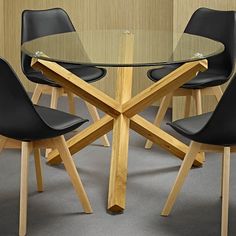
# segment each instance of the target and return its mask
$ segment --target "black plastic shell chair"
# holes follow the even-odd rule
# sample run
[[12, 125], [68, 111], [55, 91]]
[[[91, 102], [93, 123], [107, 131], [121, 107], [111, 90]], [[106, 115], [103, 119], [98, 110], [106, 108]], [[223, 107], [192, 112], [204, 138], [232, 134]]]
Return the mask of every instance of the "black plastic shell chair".
[[[59, 8], [51, 8], [53, 9], [41, 10], [24, 10], [22, 14], [21, 44], [28, 41], [44, 36], [75, 31], [75, 29], [67, 13], [63, 9]], [[51, 88], [51, 108], [57, 108], [57, 105], [59, 96], [65, 93], [67, 94], [69, 103], [69, 110], [71, 114], [75, 114], [75, 110], [74, 95], [70, 91], [66, 91], [59, 85], [47, 78], [40, 72], [34, 70], [31, 66], [31, 57], [22, 52], [21, 53], [21, 64], [22, 70], [26, 77], [31, 81], [37, 84], [32, 97], [33, 104], [37, 104], [39, 100], [42, 93], [48, 91], [49, 85]], [[86, 66], [77, 64], [61, 63], [59, 64], [85, 81], [89, 83], [95, 82], [101, 79], [107, 74], [105, 69], [92, 66]], [[86, 102], [89, 112], [93, 120], [96, 121], [100, 119], [96, 107]], [[101, 139], [104, 146], [109, 146], [109, 144], [106, 134]]]
[[[196, 77], [185, 84], [177, 92], [177, 96], [186, 96], [185, 113], [185, 117], [189, 116], [190, 111], [191, 97], [193, 96], [196, 103], [196, 108], [197, 114], [202, 114], [202, 109], [201, 98], [202, 94], [207, 95], [215, 95], [218, 102], [222, 96], [222, 92], [220, 86], [232, 78], [235, 67], [234, 61], [236, 54], [236, 46], [235, 42], [236, 38], [236, 15], [235, 11], [221, 11], [204, 8], [200, 8], [194, 12], [184, 32], [189, 34], [198, 35], [218, 41], [224, 44], [225, 50], [221, 54], [208, 58], [208, 69], [204, 72], [199, 73]], [[172, 65], [157, 69], [148, 70], [148, 77], [154, 82], [158, 81], [181, 65]], [[173, 93], [163, 98], [159, 111], [154, 122], [158, 126], [160, 126], [170, 102], [175, 93]], [[146, 148], [150, 148], [152, 146], [152, 142], [148, 141], [146, 144]]]
[[[76, 31], [67, 13], [63, 9], [59, 8], [52, 8], [54, 9], [40, 10], [24, 10], [22, 14], [22, 20], [21, 43], [23, 43], [41, 37], [55, 34], [71, 32]], [[74, 64], [62, 63], [62, 65], [73, 73], [77, 75], [82, 79], [89, 83], [94, 82], [102, 78], [106, 75], [106, 70], [102, 68], [99, 68], [91, 66], [86, 66], [78, 65]], [[31, 66], [31, 57], [22, 52], [21, 55], [21, 62], [22, 70], [26, 77], [33, 82], [40, 84], [45, 84], [53, 86], [60, 87], [59, 85], [45, 77], [42, 73], [34, 70]]]
[[[214, 112], [207, 113], [200, 115], [178, 120], [170, 124], [173, 129], [184, 136], [192, 140], [189, 150], [186, 155], [182, 164], [174, 185], [163, 210], [162, 215], [167, 216], [170, 212], [177, 196], [192, 165], [196, 156], [199, 151], [209, 151], [224, 152], [222, 166], [223, 164], [222, 183], [222, 216], [221, 235], [226, 236], [228, 228], [228, 212], [229, 190], [229, 181], [230, 159], [230, 150], [235, 152], [236, 138], [236, 127], [235, 123], [236, 117], [236, 110], [235, 106], [232, 106], [232, 101], [236, 101], [236, 76], [234, 72], [233, 78], [223, 95]], [[236, 62], [234, 58], [234, 64]]]
[[29, 98], [17, 76], [9, 64], [4, 60], [0, 58], [0, 109], [1, 113], [0, 120], [0, 136], [1, 134], [0, 150], [9, 144], [7, 143], [9, 142], [21, 145], [22, 149], [21, 166], [21, 180], [20, 203], [20, 212], [19, 235], [26, 235], [27, 195], [28, 167], [28, 161], [30, 152], [34, 150], [36, 172], [38, 191], [43, 191], [43, 185], [40, 160], [40, 148], [50, 147], [58, 149], [58, 150], [78, 196], [83, 206], [85, 212], [90, 213], [92, 212], [90, 204], [71, 156], [67, 146], [63, 135], [77, 128], [88, 121], [88, 120], [60, 111], [45, 107], [34, 105]]

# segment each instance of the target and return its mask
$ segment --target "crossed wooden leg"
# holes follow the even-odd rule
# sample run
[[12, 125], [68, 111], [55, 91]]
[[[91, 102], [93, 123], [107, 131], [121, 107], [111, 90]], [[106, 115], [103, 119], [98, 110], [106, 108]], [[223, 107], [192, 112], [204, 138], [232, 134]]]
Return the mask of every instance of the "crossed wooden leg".
[[[34, 68], [42, 71], [49, 78], [53, 79], [58, 83], [68, 90], [107, 113], [101, 120], [96, 122], [67, 141], [68, 147], [72, 154], [77, 152], [84, 147], [114, 128], [109, 188], [108, 209], [115, 212], [124, 210], [125, 206], [126, 181], [127, 175], [128, 147], [129, 129], [130, 127], [142, 135], [155, 142], [179, 158], [183, 159], [188, 149], [186, 145], [136, 114], [140, 112], [157, 100], [174, 91], [183, 84], [194, 77], [198, 71], [203, 71], [207, 68], [207, 64], [206, 60], [195, 62], [186, 63], [160, 81], [154, 84], [132, 98], [131, 99], [132, 76], [132, 68], [119, 68], [119, 78], [117, 82], [117, 94], [115, 99], [113, 99], [101, 91], [89, 84], [88, 84], [54, 62], [46, 61], [39, 59], [33, 59], [32, 64]], [[60, 154], [55, 150], [48, 155], [48, 163], [52, 164], [56, 164], [61, 162]], [[201, 154], [198, 154], [193, 163], [199, 167], [203, 162]], [[126, 50], [131, 50], [129, 46]]]

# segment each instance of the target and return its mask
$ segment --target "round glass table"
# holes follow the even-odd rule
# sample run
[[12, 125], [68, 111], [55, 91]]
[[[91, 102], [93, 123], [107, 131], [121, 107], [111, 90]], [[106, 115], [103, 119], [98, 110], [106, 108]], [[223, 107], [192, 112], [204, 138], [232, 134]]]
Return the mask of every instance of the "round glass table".
[[[119, 212], [125, 210], [128, 153], [130, 128], [173, 154], [179, 158], [183, 159], [189, 147], [137, 114], [159, 99], [172, 92], [191, 79], [199, 72], [207, 69], [207, 58], [217, 55], [224, 51], [224, 46], [220, 43], [207, 38], [183, 33], [149, 30], [91, 30], [65, 33], [42, 37], [27, 42], [22, 45], [22, 51], [32, 58], [32, 67], [40, 71], [50, 79], [55, 81], [68, 90], [105, 112], [105, 116], [67, 141], [68, 146], [72, 155], [113, 129], [112, 151], [108, 199], [108, 209], [113, 212]], [[118, 67], [118, 77], [116, 81], [116, 95], [114, 99], [92, 85], [85, 82], [61, 66], [59, 62], [108, 67]], [[133, 71], [133, 67], [161, 66], [176, 63], [182, 63], [179, 67], [171, 73], [133, 97], [131, 96]], [[57, 150], [53, 150], [48, 156], [47, 163], [54, 164], [60, 163], [61, 159]], [[194, 163], [197, 167], [203, 163], [203, 156], [199, 153]]]
[[[31, 41], [25, 42], [22, 46], [22, 51], [30, 56], [51, 61], [64, 62], [109, 67], [111, 66], [116, 67], [129, 66], [133, 67], [154, 66], [192, 61], [203, 59], [218, 54], [224, 50], [224, 46], [220, 43], [207, 38], [202, 37], [185, 33], [175, 33], [167, 31], [143, 30], [130, 31], [126, 30], [95, 30], [91, 31], [86, 31], [72, 32], [52, 35], [35, 39]], [[130, 51], [132, 49], [132, 56], [128, 57], [122, 57], [121, 53], [125, 50], [125, 39]], [[178, 39], [177, 42], [173, 42], [173, 38]]]

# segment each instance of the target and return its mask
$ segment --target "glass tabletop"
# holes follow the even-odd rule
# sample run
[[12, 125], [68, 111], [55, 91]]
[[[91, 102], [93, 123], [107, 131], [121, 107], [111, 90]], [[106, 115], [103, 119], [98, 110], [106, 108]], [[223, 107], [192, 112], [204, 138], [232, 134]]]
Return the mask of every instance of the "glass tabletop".
[[[25, 42], [22, 46], [22, 51], [29, 56], [52, 61], [78, 64], [102, 66], [108, 67], [125, 66], [139, 67], [142, 66], [154, 66], [193, 61], [203, 59], [216, 55], [224, 51], [224, 44], [203, 37], [182, 33], [152, 30], [134, 30], [130, 31], [126, 30], [81, 30], [81, 31], [57, 34], [38, 38], [31, 41]], [[127, 45], [132, 55], [128, 57], [124, 55], [127, 49]], [[129, 44], [125, 45], [129, 40]], [[179, 39], [174, 41], [173, 39]]]

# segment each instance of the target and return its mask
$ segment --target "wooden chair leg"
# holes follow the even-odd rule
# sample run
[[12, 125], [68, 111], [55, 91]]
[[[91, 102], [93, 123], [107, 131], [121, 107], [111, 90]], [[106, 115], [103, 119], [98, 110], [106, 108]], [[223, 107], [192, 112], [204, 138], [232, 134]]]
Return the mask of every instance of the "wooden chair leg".
[[228, 232], [228, 216], [229, 198], [229, 186], [230, 168], [230, 147], [225, 147], [224, 149], [223, 168], [223, 182], [222, 201], [222, 211], [221, 230], [221, 236], [227, 236]]
[[189, 117], [190, 116], [191, 102], [191, 95], [187, 95], [189, 96], [186, 96], [185, 106], [184, 117]]
[[38, 102], [42, 94], [43, 86], [44, 85], [38, 84], [37, 83], [33, 93], [31, 100], [33, 104], [38, 104]]
[[32, 149], [32, 143], [26, 142], [22, 142], [22, 146], [21, 163], [21, 175], [20, 194], [20, 208], [19, 227], [19, 234], [20, 236], [24, 236], [26, 235], [27, 221], [27, 205], [28, 185], [28, 166], [29, 156]]
[[201, 115], [202, 113], [202, 102], [201, 95], [201, 91], [200, 89], [196, 89], [194, 90], [193, 91], [193, 96], [195, 101], [196, 107], [196, 113], [197, 115]]
[[181, 189], [185, 180], [194, 161], [198, 152], [199, 152], [201, 145], [202, 144], [192, 141], [190, 145], [189, 150], [186, 154], [186, 155], [183, 161], [180, 169], [174, 184], [170, 193], [168, 197], [164, 207], [161, 214], [163, 216], [168, 216], [172, 208]]
[[74, 162], [70, 153], [65, 140], [63, 136], [58, 137], [53, 139], [55, 145], [59, 152], [67, 172], [70, 177], [71, 181], [84, 209], [85, 212], [88, 213], [92, 213], [92, 209], [86, 193], [85, 191], [82, 183], [77, 170], [75, 166]]
[[53, 87], [52, 88], [51, 99], [50, 108], [56, 109], [58, 104], [58, 100], [60, 95], [60, 92], [61, 88]]
[[70, 114], [71, 114], [75, 115], [76, 113], [75, 103], [74, 98], [74, 94], [68, 91], [66, 92], [67, 94], [69, 106], [69, 110]]
[[[85, 103], [92, 118], [95, 123], [97, 121], [100, 120], [100, 118], [97, 110], [96, 107], [85, 101]], [[110, 145], [109, 141], [108, 140], [107, 135], [105, 135], [101, 137], [101, 141], [103, 145], [109, 147]]]
[[0, 153], [2, 151], [7, 141], [7, 137], [1, 136], [0, 134]]
[[221, 199], [223, 195], [223, 179], [224, 165], [224, 151], [221, 157], [221, 183], [220, 194]]
[[213, 94], [215, 95], [217, 102], [219, 102], [223, 94], [222, 90], [220, 86], [214, 86], [216, 87], [212, 87]]
[[35, 148], [34, 151], [35, 168], [36, 177], [37, 185], [37, 191], [39, 192], [43, 192], [44, 188], [43, 190], [43, 183], [41, 163], [41, 159], [40, 150], [39, 148]]
[[[162, 99], [162, 100], [156, 116], [154, 122], [155, 125], [159, 127], [160, 127], [161, 123], [165, 116], [167, 110], [170, 104], [171, 100], [173, 96], [172, 93], [167, 95]], [[146, 149], [150, 149], [152, 147], [153, 143], [152, 141], [148, 140], [147, 139], [145, 146]]]

